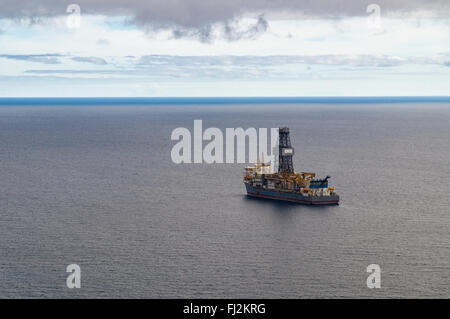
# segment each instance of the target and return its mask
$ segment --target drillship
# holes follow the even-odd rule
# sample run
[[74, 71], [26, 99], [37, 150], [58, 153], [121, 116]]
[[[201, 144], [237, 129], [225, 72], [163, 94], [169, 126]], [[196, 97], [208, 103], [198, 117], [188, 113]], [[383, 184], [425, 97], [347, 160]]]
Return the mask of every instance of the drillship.
[[289, 127], [279, 128], [279, 159], [278, 172], [274, 173], [270, 164], [265, 164], [263, 159], [254, 166], [245, 167], [244, 178], [244, 182], [248, 196], [272, 199], [312, 205], [324, 205], [339, 204], [339, 197], [336, 193], [334, 187], [329, 187], [328, 182], [329, 176], [323, 179], [316, 179], [315, 173], [310, 173], [304, 172], [298, 173], [294, 172], [293, 161], [294, 150], [291, 145]]

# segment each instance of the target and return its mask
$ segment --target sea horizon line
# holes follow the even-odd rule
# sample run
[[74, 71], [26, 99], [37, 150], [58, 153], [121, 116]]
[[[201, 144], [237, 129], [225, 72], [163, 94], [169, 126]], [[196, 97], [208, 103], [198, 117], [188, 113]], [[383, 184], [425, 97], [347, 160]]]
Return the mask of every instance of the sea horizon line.
[[305, 104], [309, 103], [316, 104], [338, 104], [349, 103], [353, 104], [360, 103], [365, 104], [380, 103], [421, 103], [425, 102], [432, 103], [445, 103], [450, 102], [450, 96], [326, 96], [322, 97], [318, 96], [299, 96], [295, 97], [285, 96], [260, 97], [256, 96], [240, 97], [222, 97], [219, 96], [215, 97], [0, 97], [0, 105], [86, 105], [90, 104], [103, 105], [123, 105], [127, 104], [142, 105], [148, 104], [153, 105], [188, 104], [270, 104], [274, 103], [287, 104]]

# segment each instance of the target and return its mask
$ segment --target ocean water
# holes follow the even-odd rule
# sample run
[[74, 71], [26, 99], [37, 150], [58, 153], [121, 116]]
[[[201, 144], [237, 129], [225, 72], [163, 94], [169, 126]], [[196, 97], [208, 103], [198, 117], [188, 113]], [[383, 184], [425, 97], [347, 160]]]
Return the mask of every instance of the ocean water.
[[[205, 103], [148, 104], [144, 103], [51, 103], [35, 105], [3, 102], [0, 108], [0, 297], [91, 298], [323, 298], [450, 297], [450, 102], [394, 103], [325, 103], [321, 102], [244, 104], [238, 102], [209, 105]], [[292, 143], [296, 150], [294, 165], [297, 171], [314, 171], [322, 176], [329, 175], [341, 198], [340, 206], [316, 207], [247, 198], [242, 180], [243, 164], [172, 164], [170, 153], [175, 142], [170, 139], [171, 131], [179, 126], [193, 129], [194, 119], [203, 119], [203, 127], [290, 127]], [[68, 289], [66, 267], [73, 262], [81, 266], [81, 289]], [[367, 289], [368, 264], [379, 264], [382, 271], [380, 289]]]

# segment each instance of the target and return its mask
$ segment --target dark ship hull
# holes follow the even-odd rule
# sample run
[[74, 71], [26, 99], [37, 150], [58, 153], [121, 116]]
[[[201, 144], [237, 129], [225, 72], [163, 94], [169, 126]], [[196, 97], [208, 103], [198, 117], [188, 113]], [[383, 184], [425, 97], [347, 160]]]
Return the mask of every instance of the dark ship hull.
[[253, 197], [264, 198], [276, 200], [293, 202], [301, 204], [314, 205], [335, 205], [339, 204], [339, 195], [319, 196], [305, 196], [299, 193], [295, 192], [282, 191], [273, 189], [266, 189], [249, 185], [249, 183], [245, 183], [247, 191], [247, 195]]

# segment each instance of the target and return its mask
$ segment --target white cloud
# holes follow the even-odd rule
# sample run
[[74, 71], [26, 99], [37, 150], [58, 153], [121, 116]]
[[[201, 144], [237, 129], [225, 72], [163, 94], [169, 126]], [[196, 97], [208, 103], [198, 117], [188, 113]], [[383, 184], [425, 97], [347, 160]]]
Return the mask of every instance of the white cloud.
[[[64, 17], [54, 18], [30, 27], [7, 20], [0, 20], [0, 29], [5, 31], [0, 37], [0, 75], [3, 79], [0, 95], [29, 94], [52, 95], [56, 94], [98, 96], [107, 95], [136, 95], [140, 96], [179, 95], [248, 95], [380, 95], [398, 94], [449, 95], [450, 55], [450, 35], [448, 21], [428, 18], [401, 19], [383, 18], [381, 31], [368, 28], [366, 18], [287, 20], [269, 20], [264, 32], [253, 33], [252, 26], [260, 27], [257, 17], [240, 19], [231, 36], [240, 40], [230, 42], [225, 36], [219, 36], [209, 43], [203, 43], [188, 37], [174, 38], [172, 28], [148, 32], [123, 23], [127, 17], [110, 18], [103, 16], [83, 16], [80, 29], [68, 29]], [[223, 25], [212, 25], [212, 33], [224, 32]], [[420, 86], [425, 81], [438, 84]], [[199, 89], [202, 84], [210, 89]], [[19, 78], [23, 85], [18, 85]]]

